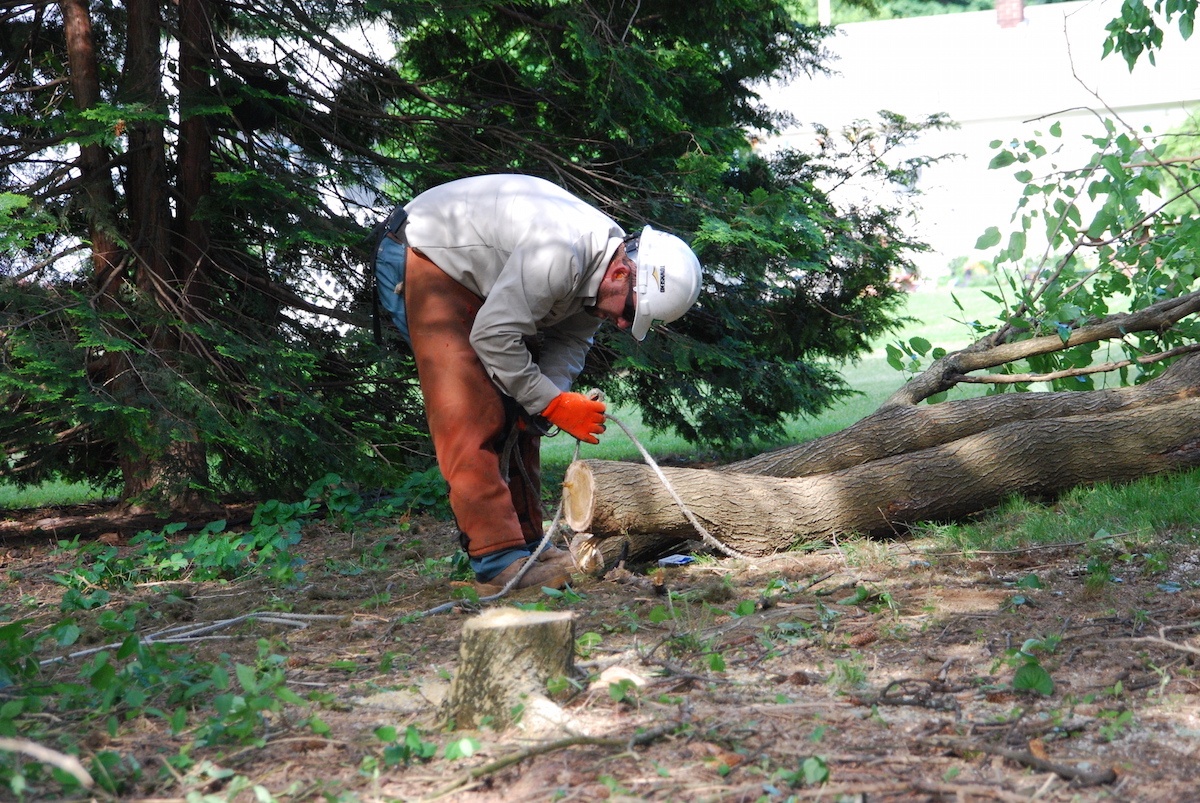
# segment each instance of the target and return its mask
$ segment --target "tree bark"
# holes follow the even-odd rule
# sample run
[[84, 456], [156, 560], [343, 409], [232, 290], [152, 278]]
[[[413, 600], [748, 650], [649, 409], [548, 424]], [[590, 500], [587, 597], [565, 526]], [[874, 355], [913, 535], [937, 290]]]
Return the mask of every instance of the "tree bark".
[[[184, 280], [188, 266], [180, 267], [181, 255], [172, 249], [172, 222], [164, 124], [157, 116], [149, 115], [129, 122], [127, 129], [130, 156], [125, 185], [133, 254], [135, 262], [134, 283], [144, 297], [166, 312], [169, 321], [190, 322], [196, 320], [193, 282]], [[157, 406], [153, 428], [158, 446], [132, 443], [120, 462], [124, 485], [122, 495], [133, 513], [170, 509], [180, 512], [206, 510], [208, 501], [197, 489], [209, 487], [207, 451], [194, 426], [185, 415]], [[122, 94], [139, 107], [166, 115], [167, 111], [162, 89], [162, 51], [163, 31], [162, 6], [158, 0], [129, 0], [126, 57]], [[182, 373], [179, 366], [188, 343], [173, 323], [154, 323], [143, 335], [165, 371]], [[184, 148], [197, 147], [185, 139]], [[181, 139], [193, 132], [183, 131]]]
[[569, 612], [549, 612], [525, 611], [512, 608], [490, 609], [464, 624], [461, 638], [459, 667], [443, 705], [444, 718], [458, 728], [476, 728], [486, 724], [495, 729], [502, 729], [513, 723], [529, 695], [544, 694], [547, 681], [555, 677], [569, 677], [573, 671], [574, 615]]
[[[707, 531], [725, 545], [748, 555], [765, 555], [803, 543], [855, 533], [872, 534], [895, 532], [915, 522], [959, 519], [992, 507], [1010, 496], [1051, 497], [1078, 485], [1122, 481], [1200, 466], [1200, 399], [1193, 390], [1157, 404], [1121, 405], [1109, 411], [1087, 409], [1098, 397], [1093, 394], [1026, 394], [1028, 409], [1036, 414], [1040, 396], [1056, 415], [1009, 421], [938, 445], [867, 460], [849, 467], [791, 478], [718, 470], [664, 469], [664, 474]], [[570, 465], [564, 483], [564, 520], [574, 531], [593, 535], [586, 543], [610, 560], [619, 547], [618, 535], [628, 536], [632, 557], [647, 557], [698, 535], [649, 467], [627, 463], [581, 461]], [[1084, 414], [1071, 415], [1063, 404], [1076, 397]], [[976, 409], [975, 420], [991, 422], [985, 407]], [[1119, 397], [1154, 395], [1136, 388]], [[600, 555], [581, 555], [594, 566]], [[870, 441], [860, 433], [857, 443]]]
[[[121, 251], [116, 235], [116, 193], [109, 174], [111, 155], [102, 144], [92, 143], [81, 147], [79, 163], [85, 199], [84, 207], [88, 220], [88, 234], [91, 242], [95, 284], [102, 292], [113, 287], [120, 277]], [[94, 107], [101, 99], [99, 71], [90, 15], [85, 0], [62, 0], [59, 4], [63, 19], [72, 94], [76, 108], [82, 111]]]
[[[98, 505], [82, 505], [63, 510], [5, 511], [0, 524], [0, 543], [7, 546], [18, 545], [27, 540], [67, 539], [75, 537], [92, 538], [108, 533], [115, 533], [121, 538], [126, 538], [144, 530], [160, 530], [166, 525], [180, 520], [152, 513], [132, 513], [126, 507], [101, 509]], [[211, 517], [187, 520], [187, 530], [199, 529], [212, 521], [224, 520], [229, 527], [250, 523], [258, 503], [239, 503], [213, 508]]]
[[724, 471], [780, 477], [799, 477], [843, 469], [877, 459], [905, 454], [945, 443], [1009, 423], [1083, 415], [1117, 414], [1124, 411], [1200, 395], [1200, 358], [1188, 357], [1173, 364], [1162, 376], [1147, 384], [1083, 392], [1016, 393], [943, 402], [933, 405], [890, 403], [845, 429], [822, 438], [762, 454], [724, 467]]

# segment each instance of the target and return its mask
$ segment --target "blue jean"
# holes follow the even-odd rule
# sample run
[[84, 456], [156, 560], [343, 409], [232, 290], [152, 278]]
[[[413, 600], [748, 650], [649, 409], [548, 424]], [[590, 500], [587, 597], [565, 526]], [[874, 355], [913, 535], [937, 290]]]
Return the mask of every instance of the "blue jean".
[[380, 240], [375, 259], [375, 273], [380, 304], [390, 315], [393, 322], [406, 342], [411, 346], [403, 286], [406, 274], [407, 246], [390, 237], [384, 236]]

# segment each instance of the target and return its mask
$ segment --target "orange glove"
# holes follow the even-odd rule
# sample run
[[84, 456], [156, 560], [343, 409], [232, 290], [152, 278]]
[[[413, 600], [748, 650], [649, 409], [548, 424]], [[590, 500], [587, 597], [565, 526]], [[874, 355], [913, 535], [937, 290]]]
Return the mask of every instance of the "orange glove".
[[605, 431], [604, 416], [606, 405], [601, 401], [593, 400], [582, 394], [573, 392], [562, 392], [539, 414], [561, 429], [581, 441], [597, 445], [600, 441], [595, 436]]

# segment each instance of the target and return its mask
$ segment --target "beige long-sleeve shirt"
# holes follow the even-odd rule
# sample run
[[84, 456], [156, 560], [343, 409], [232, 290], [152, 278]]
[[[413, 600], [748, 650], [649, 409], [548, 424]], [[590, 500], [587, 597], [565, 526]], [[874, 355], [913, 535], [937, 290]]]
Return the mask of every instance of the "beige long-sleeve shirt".
[[[610, 218], [551, 182], [526, 175], [487, 175], [456, 180], [421, 193], [404, 207], [409, 216], [405, 234], [408, 244], [484, 301], [473, 325], [470, 342], [495, 384], [532, 414], [540, 413], [560, 392], [568, 390], [580, 371], [600, 320], [583, 310], [595, 302], [600, 281], [626, 233]], [[544, 333], [540, 360], [535, 363], [523, 340], [539, 332]]]

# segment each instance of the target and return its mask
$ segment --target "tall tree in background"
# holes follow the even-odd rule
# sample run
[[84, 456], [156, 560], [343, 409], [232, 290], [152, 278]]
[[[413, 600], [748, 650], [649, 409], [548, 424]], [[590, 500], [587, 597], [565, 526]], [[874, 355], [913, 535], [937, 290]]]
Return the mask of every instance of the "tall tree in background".
[[796, 412], [815, 412], [846, 391], [828, 361], [854, 357], [888, 324], [897, 299], [887, 280], [914, 247], [901, 233], [896, 207], [836, 203], [832, 191], [854, 174], [873, 173], [902, 189], [920, 162], [884, 164], [892, 150], [922, 128], [894, 116], [845, 140], [827, 133], [821, 153], [756, 156], [748, 131], [771, 131], [783, 118], [756, 105], [755, 82], [820, 69], [820, 31], [795, 25], [775, 0], [695, 2], [286, 2], [37, 0], [6, 7], [0, 87], [0, 210], [12, 256], [0, 275], [0, 435], [7, 457], [0, 474], [22, 482], [56, 476], [114, 482], [132, 504], [188, 507], [225, 492], [288, 493], [329, 470], [376, 483], [393, 482], [423, 458], [413, 372], [402, 351], [379, 352], [370, 339], [367, 231], [388, 206], [449, 177], [506, 169], [554, 179], [634, 227], [650, 219], [693, 240], [709, 272], [698, 312], [644, 346], [606, 336], [589, 370], [618, 398], [640, 404], [649, 422], [728, 445], [771, 430]]

